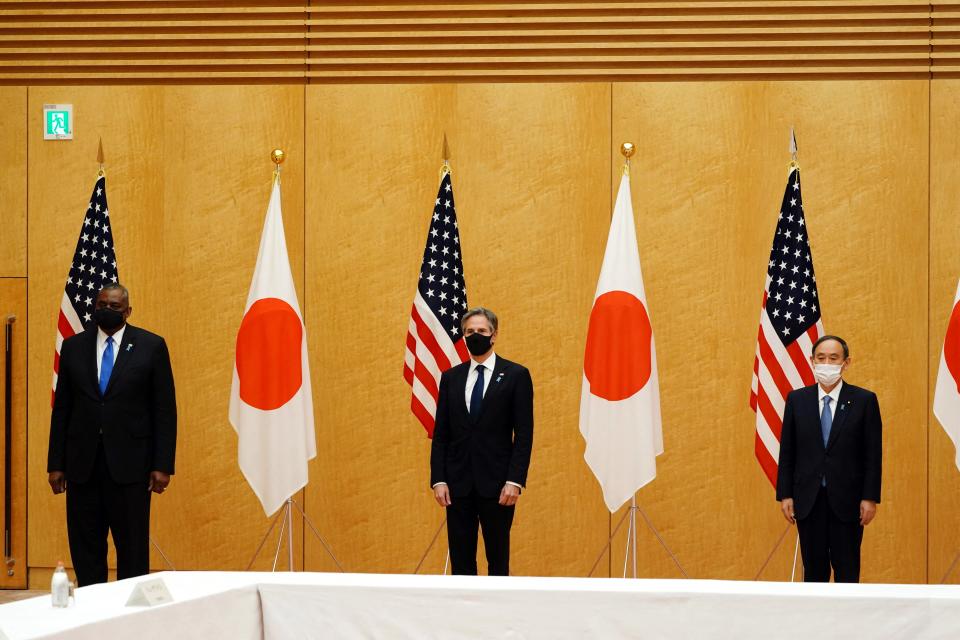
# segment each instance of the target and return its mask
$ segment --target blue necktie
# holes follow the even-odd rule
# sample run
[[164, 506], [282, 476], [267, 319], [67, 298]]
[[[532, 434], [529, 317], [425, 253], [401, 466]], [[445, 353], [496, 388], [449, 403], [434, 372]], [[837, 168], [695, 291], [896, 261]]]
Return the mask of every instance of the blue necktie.
[[829, 407], [832, 399], [830, 396], [825, 396], [823, 401], [824, 403], [823, 409], [821, 415], [821, 427], [824, 446], [826, 446], [828, 442], [831, 430], [833, 417]]
[[480, 412], [483, 398], [484, 380], [484, 373], [485, 367], [479, 364], [476, 370], [478, 374], [477, 379], [472, 391], [470, 407], [470, 415], [474, 417], [478, 416]]
[[105, 349], [102, 357], [100, 370], [99, 385], [101, 396], [105, 393], [112, 371], [114, 364], [114, 351], [113, 346], [114, 342], [112, 336], [108, 336]]

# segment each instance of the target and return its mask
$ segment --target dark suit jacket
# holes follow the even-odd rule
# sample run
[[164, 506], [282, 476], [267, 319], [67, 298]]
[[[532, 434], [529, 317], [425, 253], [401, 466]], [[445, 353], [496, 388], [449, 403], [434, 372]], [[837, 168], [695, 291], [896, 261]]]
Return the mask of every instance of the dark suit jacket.
[[465, 398], [465, 390], [470, 364], [469, 360], [444, 372], [441, 377], [431, 455], [431, 485], [441, 482], [447, 483], [452, 496], [467, 496], [473, 490], [482, 497], [498, 497], [506, 480], [525, 486], [531, 454], [533, 435], [533, 387], [530, 373], [525, 367], [497, 356], [495, 369], [482, 402], [480, 415], [474, 418], [469, 415]]
[[147, 331], [127, 324], [108, 386], [102, 397], [99, 389], [96, 355], [97, 328], [94, 326], [62, 342], [57, 385], [52, 413], [48, 457], [48, 471], [64, 471], [68, 482], [84, 483], [90, 478], [101, 436], [108, 469], [113, 480], [122, 484], [147, 481], [152, 470], [174, 473], [177, 420], [174, 384], [168, 350], [163, 338]]
[[820, 420], [821, 407], [816, 384], [791, 392], [787, 398], [781, 437], [776, 499], [793, 498], [796, 518], [803, 519], [810, 513], [821, 486], [821, 478], [825, 476], [829, 506], [840, 520], [858, 521], [860, 500], [871, 500], [879, 503], [881, 495], [882, 425], [878, 401], [874, 393], [844, 382], [840, 392], [837, 406], [833, 407], [833, 420], [827, 446], [823, 444]]

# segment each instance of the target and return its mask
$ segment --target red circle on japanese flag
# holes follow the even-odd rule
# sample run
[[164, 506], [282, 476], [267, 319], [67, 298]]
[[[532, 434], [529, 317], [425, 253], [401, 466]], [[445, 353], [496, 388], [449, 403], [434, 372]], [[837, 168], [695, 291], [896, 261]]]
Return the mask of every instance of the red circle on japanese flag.
[[239, 395], [244, 402], [257, 409], [272, 410], [283, 406], [295, 395], [302, 385], [302, 371], [301, 350], [303, 329], [299, 316], [287, 302], [274, 298], [265, 298], [255, 302], [244, 316], [237, 336], [236, 365], [240, 384]]
[[960, 394], [960, 301], [955, 306], [951, 315], [944, 341], [943, 354], [949, 371]]
[[635, 295], [622, 291], [612, 291], [603, 294], [596, 299], [591, 313], [586, 344], [584, 370], [592, 394], [610, 401], [618, 401], [631, 397], [647, 383], [651, 375], [652, 365], [652, 330], [647, 312], [643, 304]]

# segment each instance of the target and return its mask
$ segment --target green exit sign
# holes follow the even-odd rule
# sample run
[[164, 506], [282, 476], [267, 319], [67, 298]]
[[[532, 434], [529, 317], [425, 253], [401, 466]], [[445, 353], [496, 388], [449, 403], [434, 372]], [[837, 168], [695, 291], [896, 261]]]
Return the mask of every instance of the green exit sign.
[[69, 140], [73, 139], [73, 129], [74, 125], [73, 116], [73, 104], [46, 104], [43, 106], [44, 120], [44, 140]]

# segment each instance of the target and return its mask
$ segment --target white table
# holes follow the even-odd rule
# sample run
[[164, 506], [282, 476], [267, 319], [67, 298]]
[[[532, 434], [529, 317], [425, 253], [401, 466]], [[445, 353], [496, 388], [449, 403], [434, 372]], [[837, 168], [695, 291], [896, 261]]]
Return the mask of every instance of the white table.
[[177, 602], [152, 608], [123, 607], [137, 579], [79, 589], [77, 606], [54, 611], [47, 596], [0, 606], [0, 629], [12, 640], [31, 638], [119, 638], [179, 640], [221, 638], [426, 638], [737, 638], [817, 639], [822, 638], [919, 639], [960, 638], [960, 587], [917, 585], [821, 585], [758, 582], [541, 578], [485, 578], [364, 574], [172, 572], [151, 575], [164, 579]]

